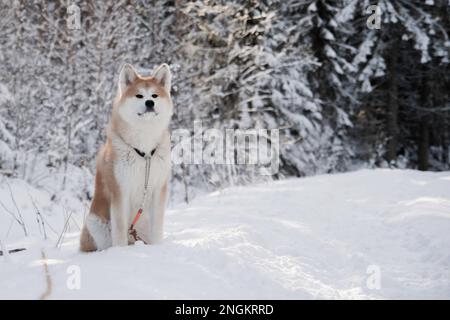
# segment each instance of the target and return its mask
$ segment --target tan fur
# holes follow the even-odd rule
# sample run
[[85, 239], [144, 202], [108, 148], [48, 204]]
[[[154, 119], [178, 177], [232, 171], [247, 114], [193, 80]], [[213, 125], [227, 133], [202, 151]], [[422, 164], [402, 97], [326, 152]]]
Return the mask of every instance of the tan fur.
[[[127, 89], [124, 93], [117, 98], [113, 104], [113, 110], [117, 110], [121, 105], [124, 99], [136, 96], [139, 92], [139, 88], [153, 88], [159, 99], [170, 99], [169, 94], [165, 91], [164, 87], [157, 83], [153, 77], [138, 77]], [[122, 135], [124, 130], [126, 130], [123, 121], [120, 117], [115, 117], [113, 111], [113, 116], [111, 122], [110, 129]]]
[[167, 198], [168, 188], [168, 181], [166, 181], [163, 186], [162, 189], [160, 196], [160, 200], [162, 203], [166, 203], [165, 202]]
[[[120, 95], [120, 89], [118, 96], [113, 105], [113, 110], [106, 142], [97, 155], [94, 197], [90, 209], [89, 218], [94, 218], [104, 224], [110, 224], [113, 231], [119, 237], [115, 238], [116, 244], [123, 243], [124, 232], [128, 230], [129, 217], [127, 215], [134, 204], [128, 207], [123, 194], [124, 186], [120, 184], [116, 177], [116, 169], [123, 168], [123, 145], [121, 146], [122, 158], [118, 154], [117, 146], [113, 140], [114, 137], [130, 148], [124, 138], [116, 138], [125, 136], [130, 129], [130, 124], [120, 117], [118, 110], [126, 99], [134, 97], [143, 90], [148, 89], [158, 95], [158, 99], [164, 99], [171, 107], [170, 93], [153, 77], [137, 77]], [[168, 189], [168, 173], [162, 185], [155, 185], [156, 189], [152, 199], [151, 210], [155, 218], [154, 222], [155, 226], [148, 226], [148, 221], [142, 221], [141, 228], [151, 230], [150, 235], [144, 233], [142, 238], [147, 238], [149, 243], [157, 242], [162, 236], [162, 227], [165, 203]], [[87, 252], [98, 250], [94, 239], [95, 234], [91, 234], [86, 222], [82, 229], [80, 239], [80, 251]], [[168, 168], [170, 173], [170, 136], [166, 130], [153, 137], [157, 139], [162, 139], [160, 144], [161, 148], [160, 152], [164, 153], [165, 161], [169, 161]], [[117, 167], [120, 161], [122, 167]], [[154, 180], [155, 184], [161, 183]], [[140, 159], [136, 161], [144, 161]]]
[[[121, 96], [119, 100], [119, 101], [128, 97], [134, 97], [139, 92], [139, 88], [144, 87], [144, 88], [148, 88], [152, 87], [156, 90], [155, 92], [159, 97], [163, 98], [168, 96], [168, 95], [162, 86], [152, 77], [139, 77], [133, 82]], [[117, 104], [115, 105], [121, 105], [119, 104], [121, 103]]]
[[87, 229], [86, 225], [84, 225], [81, 232], [80, 241], [80, 251], [85, 252], [89, 252], [96, 251], [97, 249], [94, 240]]
[[[112, 146], [111, 139], [108, 138], [106, 144], [101, 149], [97, 156], [97, 167], [95, 179], [95, 188], [93, 200], [91, 204], [90, 213], [98, 216], [102, 221], [107, 222], [110, 220], [110, 210], [112, 198], [120, 198], [120, 191], [113, 173], [113, 162], [116, 158]], [[89, 252], [97, 250], [93, 239], [86, 227], [85, 224], [82, 229], [80, 240], [80, 250]]]

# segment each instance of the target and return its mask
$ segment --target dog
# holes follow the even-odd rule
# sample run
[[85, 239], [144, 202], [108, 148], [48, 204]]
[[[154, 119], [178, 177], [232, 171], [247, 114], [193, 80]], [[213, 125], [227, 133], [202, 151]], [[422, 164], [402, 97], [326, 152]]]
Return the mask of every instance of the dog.
[[147, 244], [159, 243], [163, 237], [163, 227], [165, 207], [168, 189], [168, 182], [171, 170], [169, 125], [173, 112], [173, 104], [170, 93], [171, 85], [171, 72], [167, 63], [155, 68], [150, 77], [141, 77], [131, 64], [125, 64], [120, 71], [118, 93], [113, 105], [111, 119], [108, 125], [106, 142], [98, 153], [96, 161], [95, 191], [89, 213], [86, 218], [80, 235], [80, 251], [85, 252], [103, 250], [112, 246], [126, 246], [140, 240]]

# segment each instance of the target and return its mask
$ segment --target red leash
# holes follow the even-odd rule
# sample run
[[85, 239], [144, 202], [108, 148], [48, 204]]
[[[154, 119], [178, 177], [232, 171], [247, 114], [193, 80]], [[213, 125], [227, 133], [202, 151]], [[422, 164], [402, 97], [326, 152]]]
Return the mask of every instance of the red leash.
[[134, 229], [134, 225], [136, 224], [140, 217], [144, 209], [140, 208], [137, 213], [129, 229], [129, 233], [133, 238], [136, 241], [141, 241], [145, 243], [143, 244], [147, 244], [146, 241], [141, 238], [137, 235], [137, 231], [138, 230]]

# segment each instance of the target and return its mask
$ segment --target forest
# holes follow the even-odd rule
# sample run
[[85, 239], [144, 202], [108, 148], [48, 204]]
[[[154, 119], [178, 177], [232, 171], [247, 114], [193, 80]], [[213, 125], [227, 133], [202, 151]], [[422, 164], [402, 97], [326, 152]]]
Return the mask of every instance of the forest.
[[[450, 261], [450, 0], [112, 0], [0, 0], [0, 299], [158, 299], [177, 300], [208, 299], [186, 305], [208, 306], [212, 299], [251, 300], [262, 299], [261, 306], [274, 304], [274, 318], [281, 317], [273, 299], [371, 299], [450, 299]], [[163, 319], [173, 318], [175, 301], [154, 304], [151, 313], [165, 308]], [[174, 109], [170, 123], [171, 141], [166, 133], [157, 142], [152, 133], [166, 131], [172, 107], [168, 97], [169, 87]], [[141, 79], [149, 90], [130, 91]], [[122, 138], [122, 131], [137, 139], [139, 146]], [[154, 116], [150, 122], [132, 120], [145, 114]], [[106, 151], [95, 157], [107, 140]], [[303, 306], [291, 305], [295, 313]], [[111, 135], [118, 133], [113, 147]]]
[[[449, 62], [450, 2], [443, 0], [410, 1], [406, 0], [298, 0], [166, 1], [152, 0], [90, 1], [0, 1], [0, 172], [5, 176], [23, 179], [35, 185], [47, 175], [60, 174], [60, 188], [64, 189], [71, 167], [78, 167], [90, 174], [95, 173], [95, 157], [98, 149], [105, 141], [106, 127], [117, 88], [118, 73], [123, 63], [131, 63], [142, 73], [148, 73], [160, 63], [169, 63], [173, 73], [172, 92], [175, 108], [171, 129], [185, 128], [194, 132], [194, 121], [202, 121], [203, 128], [228, 129], [247, 129], [258, 128], [279, 130], [280, 169], [271, 179], [350, 171], [359, 168], [405, 168], [436, 171], [449, 170], [450, 122], [450, 75]], [[174, 165], [172, 178], [173, 192], [181, 192], [187, 202], [197, 190], [209, 190], [266, 179], [256, 174], [254, 167], [243, 165], [182, 165]], [[88, 189], [85, 197], [92, 197]]]

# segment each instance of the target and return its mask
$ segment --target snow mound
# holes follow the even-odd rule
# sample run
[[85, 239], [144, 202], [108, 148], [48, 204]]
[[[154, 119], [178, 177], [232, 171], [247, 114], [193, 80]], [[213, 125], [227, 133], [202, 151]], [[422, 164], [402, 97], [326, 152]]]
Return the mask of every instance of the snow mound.
[[[41, 259], [41, 248], [45, 251], [52, 284], [51, 299], [125, 298], [150, 299], [375, 299], [450, 298], [450, 172], [428, 173], [406, 170], [364, 170], [351, 173], [288, 180], [245, 187], [235, 187], [198, 198], [188, 205], [180, 205], [169, 210], [166, 217], [166, 236], [163, 244], [151, 246], [139, 245], [109, 249], [99, 253], [83, 254], [77, 251], [78, 231], [67, 232], [61, 245], [56, 249], [53, 241], [27, 241], [27, 251], [11, 254], [8, 259], [0, 259], [0, 299], [18, 298], [37, 299], [46, 289], [46, 281]], [[77, 276], [79, 287], [73, 284], [73, 275]], [[9, 242], [11, 248], [17, 244]]]

